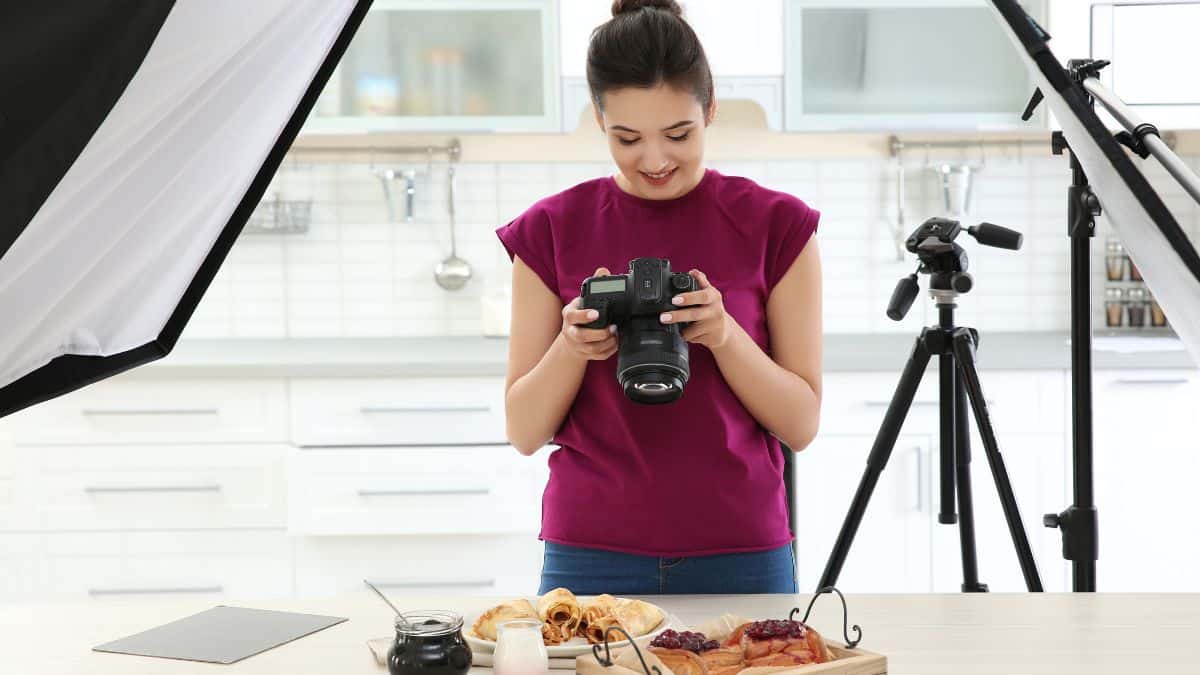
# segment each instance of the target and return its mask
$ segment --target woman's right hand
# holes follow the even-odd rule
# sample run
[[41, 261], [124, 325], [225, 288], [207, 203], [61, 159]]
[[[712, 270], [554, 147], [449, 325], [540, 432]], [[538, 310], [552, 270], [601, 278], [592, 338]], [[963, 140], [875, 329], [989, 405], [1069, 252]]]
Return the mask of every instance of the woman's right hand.
[[[585, 360], [606, 360], [618, 350], [618, 339], [616, 335], [616, 327], [612, 325], [598, 329], [587, 328], [583, 326], [599, 317], [595, 309], [580, 309], [581, 298], [577, 297], [562, 309], [563, 321], [561, 331], [565, 344], [572, 355]], [[602, 267], [597, 269], [593, 276], [605, 276], [609, 274], [606, 268]]]

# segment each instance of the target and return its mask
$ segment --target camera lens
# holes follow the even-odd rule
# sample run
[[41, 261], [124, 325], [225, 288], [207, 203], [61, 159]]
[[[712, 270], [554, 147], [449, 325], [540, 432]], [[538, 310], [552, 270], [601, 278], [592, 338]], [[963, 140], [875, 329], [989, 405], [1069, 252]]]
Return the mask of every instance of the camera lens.
[[688, 362], [688, 348], [676, 325], [663, 325], [655, 317], [633, 317], [619, 331], [621, 338], [618, 354], [617, 373], [618, 381], [627, 397], [634, 402], [645, 404], [658, 404], [669, 403], [679, 399], [690, 374]]

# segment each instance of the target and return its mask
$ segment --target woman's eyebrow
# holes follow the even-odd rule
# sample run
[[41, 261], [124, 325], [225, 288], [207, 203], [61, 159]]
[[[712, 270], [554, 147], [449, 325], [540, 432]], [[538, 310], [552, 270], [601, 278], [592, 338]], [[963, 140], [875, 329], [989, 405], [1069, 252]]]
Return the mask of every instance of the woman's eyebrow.
[[[694, 124], [694, 120], [682, 120], [660, 130], [663, 132]], [[623, 131], [631, 133], [642, 133], [638, 131], [621, 125], [612, 125], [610, 128], [617, 131]]]

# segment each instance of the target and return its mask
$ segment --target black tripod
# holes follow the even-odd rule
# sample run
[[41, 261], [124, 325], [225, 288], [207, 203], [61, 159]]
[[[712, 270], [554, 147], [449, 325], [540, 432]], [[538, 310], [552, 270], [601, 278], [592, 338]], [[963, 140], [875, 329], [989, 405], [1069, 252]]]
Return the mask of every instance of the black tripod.
[[[1027, 587], [1032, 592], [1043, 588], [989, 417], [975, 361], [978, 331], [954, 325], [955, 299], [972, 287], [965, 251], [952, 240], [963, 230], [957, 221], [936, 218], [926, 221], [907, 239], [906, 248], [920, 257], [918, 272], [931, 274], [930, 289], [939, 311], [939, 324], [923, 329], [914, 346], [870, 452], [866, 468], [818, 587], [835, 585], [875, 487], [893, 449], [930, 358], [938, 355], [940, 380], [940, 524], [959, 523], [964, 592], [987, 592], [987, 586], [978, 580], [970, 472], [968, 397], [972, 408]], [[982, 244], [1015, 250], [1020, 249], [1022, 234], [1002, 227], [984, 223], [966, 230]], [[888, 316], [894, 320], [902, 320], [919, 291], [916, 272], [900, 281], [889, 304]], [[955, 511], [955, 495], [958, 500], [958, 515]]]

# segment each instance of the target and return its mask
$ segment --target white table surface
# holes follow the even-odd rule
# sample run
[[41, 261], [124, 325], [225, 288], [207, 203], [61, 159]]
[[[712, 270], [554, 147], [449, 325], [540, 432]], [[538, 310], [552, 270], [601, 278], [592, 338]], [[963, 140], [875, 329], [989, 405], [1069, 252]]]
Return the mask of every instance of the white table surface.
[[[113, 675], [314, 674], [387, 673], [371, 656], [365, 641], [391, 633], [391, 611], [367, 591], [342, 597], [299, 600], [221, 600], [196, 596], [97, 598], [86, 602], [0, 605], [0, 673], [28, 675]], [[862, 647], [888, 656], [890, 673], [945, 675], [1115, 674], [1200, 673], [1200, 594], [926, 594], [848, 596], [850, 622], [863, 626]], [[229, 666], [92, 652], [94, 646], [205, 610], [220, 604], [350, 617], [349, 621]], [[691, 626], [728, 611], [752, 618], [784, 617], [793, 606], [806, 606], [810, 595], [792, 596], [647, 596]], [[402, 610], [438, 608], [467, 613], [496, 604], [501, 598], [470, 596], [397, 596], [392, 599]], [[841, 639], [841, 607], [834, 595], [821, 596], [809, 623], [831, 639]]]

